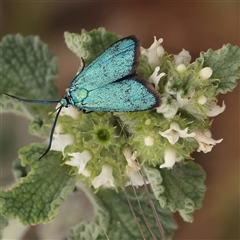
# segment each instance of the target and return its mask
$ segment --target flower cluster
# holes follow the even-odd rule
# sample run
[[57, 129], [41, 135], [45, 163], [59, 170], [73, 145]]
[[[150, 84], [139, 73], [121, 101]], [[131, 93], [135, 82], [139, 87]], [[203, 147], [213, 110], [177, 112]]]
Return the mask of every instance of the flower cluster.
[[215, 116], [224, 111], [225, 104], [221, 107], [217, 105], [216, 96], [216, 87], [213, 83], [217, 79], [211, 79], [213, 72], [210, 67], [203, 67], [195, 63], [190, 63], [191, 59], [189, 52], [183, 49], [179, 54], [174, 56], [167, 54], [161, 44], [163, 39], [158, 40], [154, 36], [154, 43], [147, 49], [141, 48], [140, 64], [137, 72], [145, 77], [161, 95], [161, 105], [154, 110], [130, 113], [91, 113], [87, 117], [72, 107], [63, 110], [53, 137], [53, 150], [61, 151], [67, 164], [77, 168], [77, 173], [84, 177], [85, 181], [97, 189], [101, 186], [110, 187], [122, 187], [131, 184], [137, 186], [143, 185], [147, 180], [140, 174], [141, 164], [147, 161], [152, 166], [162, 168], [172, 168], [176, 162], [192, 159], [190, 154], [194, 151], [202, 151], [206, 153], [212, 150], [213, 146], [222, 141], [211, 138], [210, 128], [211, 124], [209, 117]]
[[[221, 107], [217, 105], [216, 96], [216, 86], [212, 84], [217, 79], [211, 79], [213, 72], [210, 67], [202, 67], [195, 63], [190, 63], [191, 59], [189, 52], [183, 49], [178, 55], [171, 56], [166, 53], [161, 45], [164, 40], [154, 38], [154, 42], [149, 49], [142, 48], [142, 62], [147, 56], [147, 62], [150, 66], [148, 74], [148, 79], [160, 93], [162, 102], [160, 107], [156, 108], [157, 114], [153, 112], [149, 112], [149, 114], [139, 113], [135, 116], [127, 113], [122, 114], [118, 114], [124, 123], [130, 126], [132, 133], [130, 141], [131, 145], [137, 150], [142, 161], [146, 161], [155, 166], [160, 166], [160, 168], [172, 168], [175, 163], [181, 161], [191, 158], [190, 154], [196, 150], [206, 153], [210, 151], [214, 145], [221, 142], [223, 139], [217, 140], [212, 139], [209, 129], [211, 124], [209, 117], [216, 116], [225, 110], [225, 104]], [[140, 68], [139, 72], [144, 71]]]

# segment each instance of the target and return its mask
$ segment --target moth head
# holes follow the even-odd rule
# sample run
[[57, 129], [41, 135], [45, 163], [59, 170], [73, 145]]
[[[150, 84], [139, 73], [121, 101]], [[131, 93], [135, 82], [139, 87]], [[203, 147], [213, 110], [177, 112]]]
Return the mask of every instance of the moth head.
[[71, 104], [69, 101], [69, 100], [67, 96], [66, 96], [64, 97], [60, 100], [60, 102], [61, 106], [66, 107], [66, 108], [70, 106]]

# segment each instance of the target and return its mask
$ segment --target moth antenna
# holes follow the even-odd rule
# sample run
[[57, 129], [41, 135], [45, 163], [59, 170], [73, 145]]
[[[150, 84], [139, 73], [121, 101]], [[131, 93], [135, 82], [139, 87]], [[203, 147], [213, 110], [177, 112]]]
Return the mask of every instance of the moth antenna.
[[59, 103], [59, 100], [55, 101], [51, 101], [39, 100], [31, 100], [22, 98], [12, 95], [11, 95], [7, 93], [4, 92], [2, 93], [10, 97], [11, 97], [20, 101], [32, 103], [48, 104], [54, 104]]
[[49, 114], [48, 118], [50, 121], [50, 117], [57, 111], [58, 111], [61, 106], [57, 108]]
[[42, 155], [37, 159], [39, 160], [47, 154], [51, 148], [53, 135], [56, 125], [59, 115], [63, 107], [62, 105], [56, 110], [58, 110], [55, 118], [54, 121], [51, 131], [49, 139], [49, 143], [47, 148], [43, 155]]
[[[51, 113], [52, 114], [56, 111], [58, 111], [53, 124], [50, 135], [48, 147], [44, 153], [44, 154], [40, 156], [38, 160], [39, 160], [46, 155], [51, 148], [53, 135], [56, 126], [57, 120], [58, 118], [63, 106], [61, 105], [60, 107]], [[59, 103], [59, 100], [55, 101], [36, 100], [31, 100], [18, 97], [4, 92], [2, 93], [10, 97], [11, 97], [20, 101], [31, 103], [49, 104], [54, 104]]]

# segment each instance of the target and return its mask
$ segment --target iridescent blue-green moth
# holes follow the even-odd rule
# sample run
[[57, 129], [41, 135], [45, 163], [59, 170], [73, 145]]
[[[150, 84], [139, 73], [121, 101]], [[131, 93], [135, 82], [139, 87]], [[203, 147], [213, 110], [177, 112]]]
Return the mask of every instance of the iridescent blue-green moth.
[[21, 101], [28, 102], [32, 102], [46, 104], [57, 103], [61, 104], [56, 115], [52, 128], [48, 147], [45, 153], [39, 158], [42, 158], [51, 148], [52, 139], [57, 120], [62, 108], [65, 107], [73, 106], [85, 112], [97, 111], [104, 112], [122, 112], [141, 111], [154, 108], [160, 106], [160, 95], [151, 84], [135, 73], [138, 63], [138, 59], [140, 55], [139, 42], [135, 36], [130, 36], [121, 39], [108, 48], [87, 67], [80, 72], [73, 80], [66, 91], [66, 95], [59, 101], [29, 100], [18, 97], [5, 93], [7, 95]]

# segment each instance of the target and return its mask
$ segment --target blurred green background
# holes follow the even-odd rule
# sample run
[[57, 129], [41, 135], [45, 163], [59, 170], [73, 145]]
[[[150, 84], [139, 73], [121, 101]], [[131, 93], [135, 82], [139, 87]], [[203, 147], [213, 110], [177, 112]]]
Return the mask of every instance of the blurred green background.
[[[104, 27], [108, 30], [123, 36], [134, 34], [141, 40], [141, 45], [148, 48], [153, 41], [153, 36], [164, 39], [163, 45], [166, 51], [176, 54], [184, 48], [189, 51], [194, 60], [198, 56], [200, 51], [205, 51], [210, 48], [217, 49], [228, 43], [235, 45], [240, 45], [240, 2], [204, 1], [200, 2], [194, 1], [189, 2], [175, 1], [75, 1], [15, 1], [2, 1], [1, 6], [1, 37], [7, 34], [13, 34], [20, 33], [25, 36], [32, 35], [39, 35], [42, 40], [48, 44], [50, 51], [58, 57], [59, 75], [56, 84], [60, 90], [60, 96], [64, 95], [65, 90], [75, 75], [79, 65], [79, 61], [73, 53], [68, 50], [64, 42], [63, 33], [65, 31], [80, 33], [82, 29], [91, 30], [95, 28]], [[194, 214], [195, 219], [193, 224], [183, 222], [179, 216], [175, 214], [179, 227], [175, 234], [174, 239], [240, 239], [239, 232], [239, 101], [239, 84], [234, 92], [219, 96], [219, 105], [224, 99], [227, 107], [225, 111], [214, 120], [212, 128], [213, 138], [217, 139], [224, 138], [223, 142], [214, 147], [212, 152], [207, 154], [194, 154], [195, 159], [203, 168], [207, 174], [206, 184], [207, 190], [202, 209]], [[14, 115], [5, 114], [1, 116], [1, 158], [2, 164], [1, 169], [2, 185], [6, 186], [14, 181], [10, 170], [13, 159], [17, 158], [18, 149], [34, 141], [42, 141], [29, 135], [27, 131], [28, 122]]]

